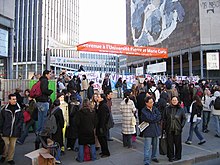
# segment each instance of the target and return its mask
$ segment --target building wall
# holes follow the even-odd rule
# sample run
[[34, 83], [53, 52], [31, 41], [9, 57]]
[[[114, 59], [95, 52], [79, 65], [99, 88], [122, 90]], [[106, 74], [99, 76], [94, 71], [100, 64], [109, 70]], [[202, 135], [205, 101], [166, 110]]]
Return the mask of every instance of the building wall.
[[5, 17], [9, 18], [10, 19], [14, 19], [14, 10], [11, 9], [13, 9], [15, 4], [15, 0], [0, 0], [0, 14], [4, 16]]
[[[78, 44], [79, 40], [79, 0], [69, 1], [71, 0], [66, 1], [56, 0], [53, 1], [49, 0], [40, 1], [36, 0], [29, 0], [25, 1], [21, 0], [16, 0], [15, 13], [15, 36], [16, 40], [15, 47], [14, 61], [15, 79], [22, 75], [22, 78], [26, 78], [35, 72], [40, 73], [45, 69], [45, 60], [43, 60], [43, 56], [46, 56], [46, 51], [50, 46], [52, 40], [62, 44], [58, 45], [59, 49], [51, 49], [50, 55], [54, 57], [68, 57], [66, 58], [78, 57], [78, 52], [71, 50], [66, 50], [60, 48], [64, 45], [74, 45]], [[69, 68], [73, 66], [73, 64], [52, 64], [52, 70], [56, 65], [57, 70], [62, 67], [63, 68]]]

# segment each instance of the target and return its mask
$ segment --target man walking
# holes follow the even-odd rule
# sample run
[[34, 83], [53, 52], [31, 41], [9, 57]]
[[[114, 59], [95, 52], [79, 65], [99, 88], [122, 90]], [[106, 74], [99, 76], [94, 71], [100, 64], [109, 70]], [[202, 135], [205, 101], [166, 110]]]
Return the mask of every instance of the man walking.
[[15, 163], [13, 159], [15, 151], [15, 146], [17, 138], [20, 137], [22, 129], [23, 121], [23, 114], [21, 109], [18, 103], [17, 102], [16, 96], [15, 94], [11, 94], [8, 96], [9, 102], [1, 112], [0, 115], [0, 134], [2, 134], [2, 137], [5, 143], [5, 150], [0, 161], [3, 164], [7, 157], [8, 164], [12, 165], [16, 164]]

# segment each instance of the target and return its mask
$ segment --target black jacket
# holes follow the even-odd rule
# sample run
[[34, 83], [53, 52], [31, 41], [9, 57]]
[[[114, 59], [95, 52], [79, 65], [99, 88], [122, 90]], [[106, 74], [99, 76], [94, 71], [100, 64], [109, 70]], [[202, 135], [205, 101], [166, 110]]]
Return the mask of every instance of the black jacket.
[[41, 82], [40, 86], [42, 94], [42, 95], [36, 98], [36, 101], [39, 102], [49, 102], [49, 97], [53, 92], [52, 90], [48, 89], [49, 82], [48, 81], [47, 77], [43, 76], [38, 80]]
[[93, 86], [89, 86], [87, 92], [87, 96], [89, 100], [91, 99], [94, 94], [94, 87]]
[[146, 92], [140, 92], [142, 93], [138, 94], [137, 98], [137, 102], [138, 116], [141, 116], [142, 112], [141, 111], [146, 105], [144, 99], [146, 96]]
[[174, 131], [176, 135], [177, 135], [181, 134], [182, 130], [183, 126], [184, 127], [186, 120], [186, 118], [184, 110], [178, 105], [177, 106], [169, 105], [169, 106], [165, 108], [165, 110], [163, 114], [163, 130], [164, 128], [166, 132], [169, 133]]
[[89, 111], [91, 110], [87, 108], [83, 108], [77, 113], [76, 122], [78, 129], [78, 135], [79, 145], [91, 144], [95, 144], [95, 138], [94, 131], [96, 124], [96, 115], [95, 111]]
[[107, 125], [109, 118], [109, 109], [107, 105], [106, 101], [101, 101], [98, 107], [97, 114], [98, 122], [96, 130], [96, 135], [99, 136], [106, 136], [107, 130]]
[[[1, 111], [0, 116], [0, 133], [4, 134], [3, 135], [3, 137], [20, 137], [22, 129], [24, 117], [23, 118], [23, 113], [21, 109], [20, 108], [19, 104], [17, 103], [12, 109], [12, 105], [7, 104], [3, 110]], [[13, 109], [15, 110], [12, 110]]]

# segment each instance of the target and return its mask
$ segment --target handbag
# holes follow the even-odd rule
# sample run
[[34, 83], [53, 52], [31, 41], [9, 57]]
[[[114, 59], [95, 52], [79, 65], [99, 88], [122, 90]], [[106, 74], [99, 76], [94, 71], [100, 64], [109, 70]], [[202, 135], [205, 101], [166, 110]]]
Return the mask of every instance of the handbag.
[[27, 122], [31, 119], [31, 117], [30, 113], [26, 110], [24, 111], [23, 112], [24, 120], [25, 124]]
[[136, 119], [134, 115], [132, 118], [131, 116], [131, 125], [134, 126], [136, 125]]
[[159, 151], [160, 155], [166, 155], [167, 153], [167, 140], [165, 131], [162, 131], [162, 134], [160, 138], [159, 139]]

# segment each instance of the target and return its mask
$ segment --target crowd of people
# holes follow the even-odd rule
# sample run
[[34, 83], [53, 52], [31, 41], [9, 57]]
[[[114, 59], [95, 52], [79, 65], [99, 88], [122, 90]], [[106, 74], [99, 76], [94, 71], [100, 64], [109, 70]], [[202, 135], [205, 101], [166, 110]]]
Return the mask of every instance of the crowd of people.
[[[48, 147], [43, 145], [49, 139], [58, 145], [54, 156], [57, 164], [61, 163], [61, 156], [68, 150], [72, 150], [78, 152], [76, 161], [81, 162], [88, 160], [97, 160], [97, 155], [96, 153], [99, 149], [101, 158], [109, 157], [110, 153], [108, 145], [108, 141], [112, 141], [110, 129], [114, 127], [114, 122], [112, 114], [112, 101], [113, 93], [110, 79], [108, 75], [104, 78], [102, 85], [102, 91], [96, 91], [93, 86], [94, 82], [88, 80], [86, 75], [71, 77], [62, 72], [57, 79], [57, 84], [56, 99], [52, 102], [49, 96], [54, 92], [48, 88], [48, 83], [51, 73], [49, 70], [45, 70], [40, 78], [39, 76], [41, 95], [34, 98], [30, 97], [31, 89], [26, 89], [24, 93], [24, 97], [21, 97], [19, 89], [16, 89], [15, 93], [8, 96], [10, 102], [2, 108], [0, 115], [0, 130], [1, 136], [5, 143], [4, 151], [0, 160], [1, 164], [7, 160], [9, 164], [15, 164], [13, 159], [16, 143], [22, 145], [25, 141], [31, 127], [36, 136], [35, 143], [35, 149], [41, 148], [39, 146]], [[117, 90], [117, 97], [122, 99], [120, 106], [120, 111], [122, 114], [122, 131], [123, 147], [130, 148], [135, 148], [134, 142], [137, 135], [144, 138], [144, 164], [149, 165], [151, 161], [159, 162], [157, 153], [159, 140], [160, 135], [165, 133], [167, 138], [167, 153], [168, 161], [172, 162], [180, 160], [182, 155], [182, 130], [187, 120], [190, 124], [189, 135], [185, 142], [188, 145], [192, 144], [193, 131], [199, 140], [198, 145], [203, 145], [206, 141], [199, 129], [199, 126], [202, 122], [202, 133], [209, 133], [209, 122], [212, 113], [215, 120], [216, 133], [215, 137], [220, 138], [220, 102], [217, 101], [220, 97], [220, 91], [219, 84], [215, 84], [203, 81], [194, 84], [187, 81], [183, 81], [177, 82], [173, 79], [169, 79], [164, 83], [158, 80], [157, 85], [153, 80], [137, 81], [133, 84], [131, 89], [127, 88], [126, 80], [119, 78], [115, 86]], [[53, 115], [55, 119], [54, 131], [48, 131], [47, 121]], [[141, 132], [137, 130], [137, 125], [146, 121], [149, 125]], [[149, 151], [152, 147], [152, 152]]]

